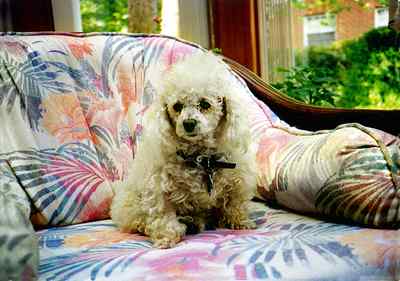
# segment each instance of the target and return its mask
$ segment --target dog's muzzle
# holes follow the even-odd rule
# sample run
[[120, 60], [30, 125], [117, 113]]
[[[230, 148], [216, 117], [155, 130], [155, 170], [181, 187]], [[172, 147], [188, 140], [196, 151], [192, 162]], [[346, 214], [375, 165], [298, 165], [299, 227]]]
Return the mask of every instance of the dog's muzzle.
[[197, 120], [193, 119], [187, 119], [183, 121], [183, 126], [186, 132], [189, 133], [193, 133], [195, 128], [197, 124]]
[[202, 169], [205, 172], [208, 192], [210, 193], [214, 185], [213, 178], [214, 173], [219, 169], [232, 169], [236, 168], [236, 163], [226, 162], [223, 154], [219, 153], [208, 155], [203, 155], [199, 153], [194, 153], [190, 155], [186, 155], [182, 150], [177, 150], [177, 154], [189, 167]]

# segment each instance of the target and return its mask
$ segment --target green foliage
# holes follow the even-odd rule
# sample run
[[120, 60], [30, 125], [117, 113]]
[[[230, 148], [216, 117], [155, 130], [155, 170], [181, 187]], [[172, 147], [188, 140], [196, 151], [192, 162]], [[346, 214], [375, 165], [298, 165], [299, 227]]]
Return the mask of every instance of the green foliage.
[[[347, 1], [337, 0], [315, 0], [311, 1], [297, 0], [292, 0], [294, 7], [298, 9], [322, 9], [327, 12], [333, 14], [337, 14], [344, 10], [349, 10], [351, 2]], [[370, 9], [371, 1], [365, 0], [354, 0], [352, 1], [361, 7], [366, 9]], [[377, 2], [383, 6], [389, 6], [389, 0], [378, 0]]]
[[[80, 5], [82, 18], [83, 32], [128, 32], [128, 0], [80, 0]], [[162, 0], [157, 0], [157, 16], [153, 19], [157, 23], [155, 33], [161, 33], [161, 22]]]
[[340, 71], [343, 67], [343, 59], [334, 47], [310, 47], [303, 52], [296, 55], [296, 64], [297, 66], [289, 70], [277, 70], [285, 73], [285, 78], [282, 82], [273, 84], [273, 86], [294, 98], [306, 103], [323, 106], [335, 106], [338, 95], [336, 91], [337, 87], [337, 82], [339, 78]]
[[82, 19], [83, 31], [86, 32], [99, 32], [103, 31], [112, 32], [126, 32], [128, 24], [128, 4], [127, 0], [102, 0], [98, 1], [94, 0], [81, 0], [80, 3]]
[[286, 93], [290, 93], [290, 96], [298, 100], [311, 104], [323, 106], [333, 106], [336, 94], [334, 90], [335, 81], [329, 74], [323, 73], [326, 69], [319, 69], [306, 66], [299, 66], [289, 70], [283, 69], [279, 70], [286, 73], [286, 78], [283, 83], [277, 83], [272, 85]]
[[385, 27], [371, 30], [358, 39], [344, 42], [327, 47], [313, 47], [306, 49], [296, 57], [297, 66], [286, 73], [284, 81], [273, 85], [290, 96], [310, 104], [323, 105], [330, 105], [348, 108], [400, 108], [400, 54], [398, 46], [398, 34]]
[[161, 14], [162, 16], [162, 7], [163, 1], [161, 0], [157, 0], [157, 12], [156, 21], [155, 19], [157, 26], [156, 24], [156, 28], [155, 33], [161, 33], [162, 21]]
[[351, 108], [355, 107], [360, 108], [400, 108], [399, 97], [400, 99], [400, 78], [396, 67], [400, 62], [400, 54], [398, 50], [398, 37], [397, 33], [387, 27], [372, 30], [364, 34], [361, 38], [344, 43], [338, 51], [342, 51], [346, 62], [346, 67], [342, 73], [341, 79], [338, 83], [338, 91], [340, 98], [337, 102], [336, 106]]
[[400, 108], [400, 52], [393, 47], [383, 51], [374, 52], [365, 55], [367, 58], [367, 64], [355, 63], [343, 74], [343, 79], [339, 85], [337, 90], [341, 97], [337, 102], [337, 106], [350, 108], [354, 107], [361, 108], [383, 108], [387, 109]]
[[220, 48], [213, 48], [211, 49], [210, 49], [213, 53], [218, 54], [222, 54], [222, 49]]
[[391, 48], [396, 48], [398, 47], [397, 40], [397, 33], [393, 29], [387, 28], [376, 28], [378, 29], [373, 29], [370, 31], [364, 34], [363, 38], [360, 40], [365, 41], [369, 52], [374, 52], [385, 51]]
[[[292, 0], [292, 2], [295, 8], [304, 10], [311, 9], [318, 9], [322, 8], [325, 11], [332, 14], [336, 14], [346, 9], [349, 9], [349, 6], [344, 3], [344, 1], [336, 0], [318, 0], [312, 1], [296, 0]], [[365, 0], [361, 0], [359, 1], [355, 0], [360, 6], [364, 6], [366, 2]]]

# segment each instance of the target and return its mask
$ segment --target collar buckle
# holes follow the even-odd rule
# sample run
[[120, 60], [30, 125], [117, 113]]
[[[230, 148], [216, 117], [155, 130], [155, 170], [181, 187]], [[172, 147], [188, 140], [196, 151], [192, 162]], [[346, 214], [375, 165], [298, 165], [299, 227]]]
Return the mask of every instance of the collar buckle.
[[236, 168], [236, 163], [226, 162], [225, 159], [224, 154], [220, 153], [217, 153], [209, 155], [203, 155], [198, 152], [196, 152], [190, 155], [186, 155], [182, 150], [178, 150], [176, 153], [190, 167], [202, 169], [205, 173], [205, 180], [206, 178], [208, 192], [210, 193], [214, 185], [213, 180], [213, 176], [215, 172], [219, 169], [232, 169]]

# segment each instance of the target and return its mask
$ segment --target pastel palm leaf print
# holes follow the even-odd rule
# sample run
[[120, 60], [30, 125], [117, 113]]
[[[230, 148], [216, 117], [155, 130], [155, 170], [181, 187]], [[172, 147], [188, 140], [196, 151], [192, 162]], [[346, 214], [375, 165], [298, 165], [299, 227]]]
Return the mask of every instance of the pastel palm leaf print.
[[[143, 38], [138, 38], [135, 40], [129, 37], [121, 36], [123, 37], [108, 37], [105, 42], [105, 44], [102, 55], [102, 65], [101, 72], [103, 77], [110, 77], [115, 80], [117, 73], [118, 67], [124, 58], [129, 60], [129, 64], [131, 64], [134, 69], [143, 64]], [[105, 89], [109, 89], [110, 87], [108, 78], [102, 80], [104, 90]], [[132, 54], [133, 52], [134, 55], [128, 58], [127, 59], [127, 54]]]
[[[89, 249], [75, 253], [62, 255], [52, 258], [42, 260], [39, 270], [40, 274], [46, 278], [46, 280], [55, 280], [60, 281], [73, 280], [74, 276], [78, 274], [82, 271], [89, 271], [90, 276], [90, 280], [95, 280], [109, 277], [117, 270], [120, 272], [133, 265], [136, 259], [148, 252], [149, 248], [151, 248], [151, 243], [146, 241], [127, 241], [107, 247], [102, 247]], [[57, 264], [57, 268], [54, 268], [55, 261]]]
[[72, 91], [75, 88], [59, 80], [60, 72], [52, 68], [50, 64], [42, 59], [42, 55], [37, 51], [33, 51], [26, 54], [23, 61], [16, 60], [12, 57], [5, 53], [1, 62], [0, 69], [0, 88], [2, 91], [2, 96], [0, 99], [0, 105], [7, 100], [7, 109], [10, 113], [16, 100], [18, 99], [23, 114], [26, 115], [32, 129], [37, 130], [39, 121], [42, 117], [40, 107], [42, 98], [51, 93], [63, 93]]
[[159, 38], [155, 37], [153, 38], [149, 37], [151, 38], [146, 38], [144, 44], [145, 44], [143, 57], [144, 55], [144, 60], [146, 67], [149, 67], [152, 63], [156, 63], [159, 59], [162, 53], [166, 47], [172, 43], [170, 40], [166, 40], [165, 38]]
[[[370, 148], [361, 150], [345, 160], [339, 172], [329, 179], [321, 189], [317, 192], [316, 206], [322, 212], [328, 215], [333, 215], [339, 217], [350, 218], [355, 221], [371, 225], [392, 225], [399, 217], [400, 203], [396, 195], [396, 189], [393, 184], [391, 177], [397, 175], [390, 175], [386, 162], [378, 148]], [[391, 153], [396, 172], [399, 168], [397, 162], [398, 153]], [[395, 147], [390, 148], [395, 149]]]
[[[274, 190], [280, 192], [288, 190], [288, 186], [291, 178], [295, 175], [298, 176], [304, 185], [313, 183], [315, 175], [309, 175], [310, 166], [315, 165], [318, 169], [315, 174], [321, 178], [330, 176], [329, 163], [321, 161], [320, 156], [321, 147], [325, 146], [329, 135], [320, 135], [313, 138], [307, 137], [291, 146], [285, 153], [286, 154], [276, 170], [276, 176], [272, 183]], [[299, 161], [305, 161], [310, 164], [308, 166], [298, 165]]]
[[64, 74], [72, 80], [71, 84], [73, 84], [75, 90], [80, 91], [84, 90], [94, 92], [101, 92], [97, 90], [101, 87], [97, 87], [101, 78], [95, 71], [93, 67], [85, 60], [81, 60], [79, 63], [79, 68], [74, 68], [68, 65], [61, 61], [48, 61], [47, 63], [53, 67], [59, 72]]
[[106, 230], [114, 226], [110, 221], [102, 221], [98, 222], [93, 222], [81, 224], [77, 224], [72, 226], [59, 226], [51, 228], [46, 229], [38, 232], [39, 238], [39, 246], [44, 249], [46, 248], [50, 249], [60, 247], [64, 244], [64, 239], [69, 236], [84, 233]]
[[17, 176], [30, 195], [35, 203], [37, 208], [43, 211], [48, 220], [48, 224], [64, 224], [73, 223], [90, 199], [100, 185], [105, 181], [104, 170], [99, 164], [95, 149], [90, 144], [78, 143], [73, 143], [62, 146], [58, 149], [34, 150], [28, 150], [15, 152], [8, 155], [7, 156]]
[[[245, 271], [254, 272], [256, 278], [266, 279], [269, 277], [275, 279], [280, 279], [289, 268], [304, 267], [308, 267], [316, 261], [312, 260], [317, 256], [323, 261], [328, 264], [334, 264], [340, 260], [345, 262], [352, 266], [360, 266], [355, 261], [350, 247], [340, 244], [335, 240], [335, 236], [344, 232], [354, 230], [354, 228], [327, 223], [316, 223], [312, 224], [298, 223], [285, 224], [279, 223], [273, 223], [267, 226], [268, 232], [257, 235], [257, 233], [251, 235], [238, 237], [231, 240], [224, 241], [215, 247], [212, 254], [217, 255], [223, 252], [230, 253], [226, 259], [226, 264], [234, 268], [245, 267]], [[274, 234], [279, 233], [279, 235], [269, 235], [268, 231]]]

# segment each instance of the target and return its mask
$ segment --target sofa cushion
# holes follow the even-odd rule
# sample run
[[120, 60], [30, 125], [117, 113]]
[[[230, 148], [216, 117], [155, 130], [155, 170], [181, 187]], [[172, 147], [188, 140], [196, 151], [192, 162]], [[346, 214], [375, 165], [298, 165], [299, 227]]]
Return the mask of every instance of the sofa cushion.
[[290, 128], [275, 128], [263, 136], [257, 158], [260, 166], [260, 182], [259, 191], [266, 200], [273, 200], [286, 207], [303, 213], [323, 215], [329, 218], [336, 218], [366, 225], [381, 227], [398, 227], [400, 222], [400, 176], [399, 171], [400, 139], [376, 129], [367, 128], [359, 124], [346, 124], [332, 130], [317, 132], [306, 132]]
[[224, 229], [210, 230], [194, 235], [189, 235], [175, 247], [170, 249], [154, 249], [147, 237], [119, 232], [111, 221], [102, 221], [70, 226], [46, 229], [38, 232], [40, 244], [40, 280], [78, 280], [82, 281], [105, 280], [150, 280], [286, 280], [290, 281], [341, 280], [377, 280], [384, 281], [397, 280], [399, 277], [400, 255], [399, 231], [370, 229], [324, 222], [279, 210], [268, 208], [263, 204], [253, 203], [251, 216], [258, 226], [256, 230], [232, 230]]

